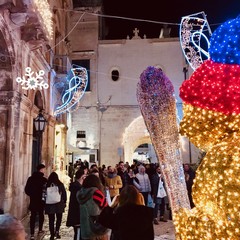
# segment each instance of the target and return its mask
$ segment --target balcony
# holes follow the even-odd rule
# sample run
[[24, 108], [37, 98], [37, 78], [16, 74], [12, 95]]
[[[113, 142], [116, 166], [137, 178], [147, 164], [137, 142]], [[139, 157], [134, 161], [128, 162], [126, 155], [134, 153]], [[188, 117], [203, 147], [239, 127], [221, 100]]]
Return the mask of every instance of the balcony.
[[53, 37], [53, 27], [52, 16], [53, 14], [51, 10], [50, 6], [47, 1], [37, 0], [31, 0], [33, 1], [25, 0], [0, 0], [0, 10], [8, 9], [10, 13], [10, 17], [11, 21], [20, 27], [21, 31], [21, 39], [27, 42], [32, 44], [37, 45], [45, 41], [51, 41]]
[[56, 73], [58, 78], [65, 77], [68, 72], [71, 68], [71, 63], [68, 56], [64, 55], [56, 55], [55, 54], [54, 59], [53, 67]]

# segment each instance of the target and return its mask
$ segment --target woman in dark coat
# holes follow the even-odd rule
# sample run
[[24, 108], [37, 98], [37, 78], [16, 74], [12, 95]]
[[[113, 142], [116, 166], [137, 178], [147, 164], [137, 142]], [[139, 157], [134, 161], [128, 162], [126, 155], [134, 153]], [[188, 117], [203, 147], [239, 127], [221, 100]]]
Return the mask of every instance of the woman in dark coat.
[[[50, 233], [51, 235], [50, 240], [54, 240], [54, 236], [55, 237], [59, 239], [62, 237], [59, 234], [59, 230], [61, 225], [62, 219], [62, 215], [66, 206], [67, 196], [65, 188], [63, 183], [60, 181], [56, 172], [52, 172], [49, 177], [47, 183], [46, 187], [50, 187], [53, 184], [57, 186], [58, 186], [59, 192], [61, 195], [61, 200], [59, 203], [51, 204], [46, 204], [45, 207], [45, 213], [48, 214], [49, 220], [49, 227]], [[56, 217], [56, 227], [54, 227], [55, 223], [55, 215]]]
[[[154, 240], [154, 230], [152, 221], [153, 219], [153, 208], [148, 207], [144, 206], [144, 202], [142, 194], [132, 185], [126, 185], [122, 190], [118, 198], [116, 197], [114, 198], [113, 203], [111, 207], [107, 206], [102, 211], [99, 218], [99, 222], [104, 226], [108, 228], [112, 229], [111, 240]], [[119, 205], [116, 207], [114, 206]]]
[[70, 227], [71, 225], [74, 229], [74, 240], [80, 240], [78, 239], [77, 238], [77, 233], [78, 229], [80, 226], [80, 209], [79, 204], [76, 197], [77, 192], [81, 189], [83, 180], [86, 176], [84, 169], [80, 168], [75, 174], [75, 181], [71, 183], [69, 187], [69, 191], [71, 192], [70, 197], [68, 212], [66, 224], [66, 226]]

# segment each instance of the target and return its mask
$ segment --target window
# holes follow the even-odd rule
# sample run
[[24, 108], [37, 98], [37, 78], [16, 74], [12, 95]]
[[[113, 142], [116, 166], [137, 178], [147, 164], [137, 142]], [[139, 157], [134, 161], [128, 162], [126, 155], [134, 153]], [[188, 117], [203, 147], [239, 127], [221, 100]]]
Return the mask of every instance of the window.
[[117, 81], [119, 78], [119, 71], [117, 70], [112, 70], [111, 75], [111, 77], [113, 81]]
[[75, 65], [86, 68], [87, 69], [88, 77], [88, 82], [86, 90], [87, 91], [85, 92], [90, 91], [90, 59], [80, 59], [78, 60], [72, 60], [72, 64]]
[[80, 138], [86, 138], [86, 131], [77, 131], [77, 136], [75, 137]]
[[148, 143], [144, 143], [144, 144], [139, 145], [138, 148], [148, 148]]

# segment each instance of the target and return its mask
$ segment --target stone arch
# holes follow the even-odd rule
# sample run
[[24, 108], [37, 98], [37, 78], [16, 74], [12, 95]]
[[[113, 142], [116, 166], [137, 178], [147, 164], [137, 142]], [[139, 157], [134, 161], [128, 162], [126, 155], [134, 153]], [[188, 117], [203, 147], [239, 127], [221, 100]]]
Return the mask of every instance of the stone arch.
[[9, 91], [13, 90], [13, 88], [14, 84], [12, 79], [14, 78], [13, 76], [14, 72], [13, 70], [13, 66], [15, 62], [15, 54], [11, 35], [10, 35], [7, 23], [6, 24], [5, 20], [1, 14], [0, 15], [0, 79], [1, 77], [0, 89], [4, 91]]
[[151, 143], [151, 140], [147, 129], [143, 118], [144, 117], [140, 116], [136, 118], [135, 118], [125, 130], [123, 138], [124, 156], [124, 161], [132, 162], [132, 157], [135, 150], [139, 145], [146, 143]]
[[40, 91], [36, 91], [34, 99], [34, 105], [37, 106], [39, 110], [43, 110], [44, 108], [44, 104], [45, 106], [44, 101], [44, 100]]
[[7, 57], [8, 57], [12, 67], [13, 64], [14, 66], [15, 60], [15, 54], [14, 47], [11, 35], [9, 32], [7, 23], [6, 23], [4, 18], [0, 13], [0, 29], [2, 36], [5, 41], [7, 48], [7, 53], [8, 53]]

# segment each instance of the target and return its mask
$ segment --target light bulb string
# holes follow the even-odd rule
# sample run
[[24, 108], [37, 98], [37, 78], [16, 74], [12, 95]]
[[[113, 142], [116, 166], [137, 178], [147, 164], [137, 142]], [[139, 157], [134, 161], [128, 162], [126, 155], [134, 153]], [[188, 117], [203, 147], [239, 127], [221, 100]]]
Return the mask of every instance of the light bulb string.
[[[157, 21], [145, 19], [134, 18], [126, 17], [115, 15], [102, 14], [98, 13], [84, 12], [87, 14], [101, 17], [108, 18], [112, 18], [126, 20], [133, 21], [137, 21], [150, 23], [159, 24], [180, 26], [181, 24], [182, 23], [169, 22], [161, 21]], [[60, 10], [68, 12], [82, 12], [84, 11], [78, 10], [74, 10], [59, 8], [53, 8], [56, 10]], [[220, 25], [223, 23], [212, 23], [214, 24], [208, 24], [211, 26]], [[183, 16], [186, 17], [188, 16]], [[201, 11], [200, 13], [202, 13]], [[190, 14], [189, 16], [191, 16]]]

